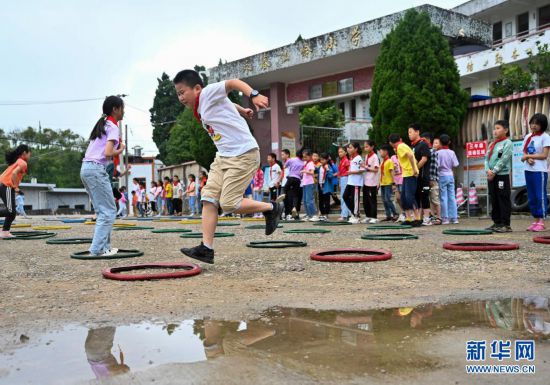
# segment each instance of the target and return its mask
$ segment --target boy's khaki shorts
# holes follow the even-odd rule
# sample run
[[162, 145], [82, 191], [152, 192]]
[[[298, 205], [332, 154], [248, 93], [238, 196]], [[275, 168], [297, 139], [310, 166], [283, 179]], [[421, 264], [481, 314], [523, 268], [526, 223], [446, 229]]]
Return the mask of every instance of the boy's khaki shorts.
[[432, 205], [440, 205], [440, 200], [439, 183], [435, 181], [430, 181], [430, 201]]
[[229, 213], [233, 212], [239, 208], [245, 191], [250, 184], [260, 164], [260, 151], [256, 148], [249, 151], [241, 155], [233, 157], [224, 157], [217, 154], [214, 161], [211, 166], [207, 182], [201, 193], [201, 201], [205, 201], [210, 202], [220, 207], [224, 213]]

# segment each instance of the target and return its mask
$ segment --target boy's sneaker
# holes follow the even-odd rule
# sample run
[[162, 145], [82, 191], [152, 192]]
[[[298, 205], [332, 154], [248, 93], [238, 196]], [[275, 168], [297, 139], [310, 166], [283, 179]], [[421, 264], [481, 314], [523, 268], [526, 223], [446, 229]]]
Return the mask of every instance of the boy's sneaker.
[[357, 224], [361, 223], [360, 222], [359, 218], [354, 216], [351, 216], [348, 221], [348, 223]]
[[299, 216], [297, 211], [296, 208], [293, 207], [291, 211], [291, 214], [292, 218], [297, 219], [299, 219]]
[[378, 219], [374, 218], [370, 218], [369, 222], [367, 223], [374, 224], [378, 223]]
[[511, 232], [513, 231], [511, 227], [509, 226], [499, 226], [491, 230], [494, 231], [496, 233], [506, 233]]
[[446, 219], [443, 219], [442, 221], [442, 225], [449, 225], [450, 223], [450, 221]]
[[279, 221], [284, 210], [284, 205], [282, 202], [286, 196], [282, 193], [274, 202], [272, 202], [273, 206], [272, 210], [264, 213], [265, 222], [266, 224], [265, 234], [270, 235], [276, 230], [279, 223]]
[[367, 218], [365, 218], [359, 221], [361, 222], [359, 223], [366, 224], [370, 223], [371, 218], [365, 217]]
[[290, 215], [287, 215], [285, 219], [288, 221], [294, 220], [295, 219], [291, 216], [293, 215], [288, 214]]
[[98, 254], [95, 256], [106, 257], [112, 256], [117, 254], [119, 250], [118, 248], [111, 248], [110, 250], [106, 251], [101, 254]]
[[459, 224], [459, 223], [458, 219], [453, 219], [452, 221], [451, 219], [451, 224]]
[[396, 221], [394, 222], [403, 222], [407, 219], [406, 218], [404, 214], [400, 214]]
[[323, 216], [319, 217], [320, 222], [321, 221], [325, 221], [324, 222], [328, 221], [328, 218], [326, 216]]
[[486, 228], [485, 230], [494, 231], [499, 228], [504, 227], [502, 226], [498, 225], [494, 223], [494, 224], [490, 225], [492, 226]]
[[320, 218], [316, 215], [312, 216], [312, 217], [308, 219], [308, 221], [315, 222], [321, 221], [320, 220]]
[[191, 248], [181, 248], [180, 251], [187, 256], [205, 263], [214, 264], [214, 250], [207, 247], [201, 241], [201, 244], [195, 247]]
[[426, 217], [425, 217], [422, 222], [421, 225], [424, 226], [431, 226], [432, 224], [431, 219]]

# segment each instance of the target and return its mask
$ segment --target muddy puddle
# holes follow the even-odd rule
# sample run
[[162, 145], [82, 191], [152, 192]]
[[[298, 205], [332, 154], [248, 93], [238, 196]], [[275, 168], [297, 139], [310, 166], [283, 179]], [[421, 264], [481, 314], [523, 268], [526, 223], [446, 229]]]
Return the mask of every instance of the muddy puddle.
[[[40, 333], [31, 330], [3, 339], [10, 341], [0, 352], [0, 384], [68, 384], [145, 371], [166, 364], [212, 363], [224, 356], [239, 359], [257, 359], [274, 364], [313, 381], [389, 376], [408, 377], [445, 369], [456, 369], [463, 373], [467, 364], [467, 341], [486, 341], [487, 362], [478, 361], [474, 363], [527, 364], [536, 365], [538, 371], [530, 376], [538, 376], [541, 368], [550, 362], [550, 312], [547, 297], [529, 297], [444, 304], [428, 304], [412, 308], [375, 309], [356, 312], [320, 311], [301, 309], [277, 308], [266, 310], [259, 319], [229, 322], [206, 319], [186, 320], [176, 323], [150, 321], [127, 325], [107, 325], [91, 328], [79, 325], [66, 325], [50, 332]], [[533, 361], [519, 362], [515, 361], [513, 347], [516, 340], [534, 340], [535, 356]], [[500, 361], [490, 357], [492, 340], [511, 341], [511, 357]]]

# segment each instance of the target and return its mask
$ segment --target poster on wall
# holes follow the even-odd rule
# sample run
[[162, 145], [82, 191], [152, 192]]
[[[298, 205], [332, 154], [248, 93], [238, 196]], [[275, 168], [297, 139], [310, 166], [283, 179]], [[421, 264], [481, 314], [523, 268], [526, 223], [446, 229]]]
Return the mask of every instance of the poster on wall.
[[295, 157], [296, 155], [296, 150], [295, 135], [293, 132], [289, 132], [283, 131], [281, 134], [281, 141], [282, 149], [288, 149], [291, 157]]
[[487, 188], [487, 178], [486, 173], [484, 169], [484, 158], [469, 158], [467, 165], [465, 163], [463, 168], [464, 172], [464, 187], [467, 188], [466, 184], [469, 184], [473, 181], [476, 187], [481, 188]]
[[513, 141], [512, 171], [512, 187], [514, 188], [521, 187], [525, 186], [525, 182], [524, 167], [523, 162], [521, 162], [521, 158], [523, 155], [523, 140]]

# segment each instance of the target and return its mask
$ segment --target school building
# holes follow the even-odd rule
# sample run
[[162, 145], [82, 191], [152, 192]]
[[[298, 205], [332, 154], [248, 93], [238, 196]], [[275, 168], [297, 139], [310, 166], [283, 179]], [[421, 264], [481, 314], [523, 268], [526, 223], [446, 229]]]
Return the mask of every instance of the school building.
[[[262, 159], [270, 152], [279, 153], [284, 147], [292, 151], [304, 145], [309, 146], [317, 140], [338, 144], [367, 139], [367, 131], [371, 127], [370, 98], [375, 65], [382, 40], [398, 23], [407, 10], [396, 13], [266, 51], [209, 69], [211, 82], [239, 77], [270, 98], [270, 108], [260, 111], [251, 123], [251, 128], [261, 147]], [[452, 9], [444, 9], [431, 5], [416, 6], [417, 11], [425, 11], [448, 39], [455, 57], [463, 88], [471, 94], [474, 101], [490, 98], [490, 87], [499, 75], [499, 66], [504, 63], [526, 64], [529, 52], [536, 52], [536, 42], [550, 43], [550, 0], [517, 1], [511, 0], [471, 0]], [[324, 101], [335, 101], [345, 114], [345, 124], [343, 128], [300, 127], [298, 116], [299, 107]], [[472, 115], [479, 105], [473, 103], [460, 133], [460, 146], [471, 140], [481, 140], [498, 115], [493, 114], [485, 119], [473, 119]], [[540, 98], [540, 111], [548, 113], [547, 92], [543, 90], [531, 95], [523, 94], [522, 99]], [[505, 100], [489, 102], [503, 105], [502, 111], [509, 114], [512, 108]], [[514, 125], [523, 123], [513, 113], [512, 132], [523, 132]]]

